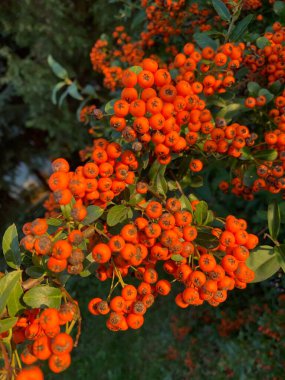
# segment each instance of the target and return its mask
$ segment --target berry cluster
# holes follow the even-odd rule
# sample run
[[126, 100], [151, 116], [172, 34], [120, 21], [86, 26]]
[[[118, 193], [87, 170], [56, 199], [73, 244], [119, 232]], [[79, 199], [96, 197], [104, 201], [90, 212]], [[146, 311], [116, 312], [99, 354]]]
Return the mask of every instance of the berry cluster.
[[[109, 278], [113, 278], [112, 284], [109, 295], [106, 300], [96, 297], [89, 302], [89, 311], [95, 315], [108, 315], [107, 327], [114, 331], [140, 328], [144, 321], [144, 315], [158, 295], [167, 296], [171, 290], [173, 281], [177, 281], [184, 285], [185, 289], [177, 295], [175, 301], [178, 306], [200, 305], [205, 301], [216, 307], [226, 300], [228, 291], [236, 287], [242, 289], [246, 288], [246, 284], [254, 279], [254, 272], [248, 268], [245, 262], [251, 251], [258, 243], [258, 237], [246, 232], [247, 225], [245, 221], [230, 215], [225, 219], [225, 229], [209, 227], [208, 238], [215, 238], [212, 248], [206, 248], [199, 240], [199, 226], [195, 225], [195, 221], [191, 212], [181, 206], [181, 202], [175, 198], [168, 198], [164, 205], [156, 201], [150, 200], [143, 209], [142, 215], [137, 217], [134, 221], [123, 226], [117, 235], [106, 232], [103, 238], [106, 242], [99, 242], [92, 248], [93, 260], [100, 265], [97, 270], [99, 280], [105, 281]], [[137, 286], [125, 283], [125, 278], [132, 273], [139, 282]], [[159, 278], [159, 268], [161, 262], [166, 274], [175, 277], [172, 281], [166, 278]], [[115, 279], [122, 287], [121, 293], [112, 298], [112, 294], [116, 286]], [[199, 201], [193, 201], [191, 207], [196, 208]]]
[[25, 344], [20, 356], [21, 362], [28, 366], [21, 370], [17, 376], [17, 380], [36, 379], [43, 379], [43, 374], [39, 367], [34, 366], [35, 362], [48, 360], [49, 368], [55, 373], [60, 373], [69, 367], [71, 363], [71, 358], [70, 354], [74, 345], [72, 337], [67, 332], [61, 332], [61, 327], [74, 320], [77, 310], [76, 304], [67, 303], [62, 305], [60, 309], [48, 308], [43, 310], [35, 309], [25, 311], [24, 315], [19, 318], [17, 323], [13, 330], [13, 340], [16, 345]]
[[273, 32], [265, 32], [264, 37], [269, 41], [266, 47], [260, 49], [254, 43], [250, 47], [250, 53], [245, 56], [244, 62], [249, 68], [252, 73], [255, 73], [256, 77], [261, 76], [267, 79], [269, 84], [274, 82], [279, 79], [284, 80], [285, 73], [284, 69], [285, 61], [285, 48], [284, 44], [285, 38], [285, 29], [278, 21], [272, 25]]
[[[121, 93], [121, 100], [115, 101], [114, 110], [115, 115], [111, 117], [110, 124], [113, 128], [120, 132], [126, 141], [131, 142], [137, 139], [146, 146], [151, 142], [155, 144], [154, 151], [160, 164], [168, 164], [171, 160], [171, 155], [192, 149], [196, 149], [199, 144], [206, 153], [211, 154], [215, 152], [236, 157], [241, 155], [240, 151], [246, 144], [250, 144], [251, 135], [247, 127], [236, 123], [227, 126], [225, 119], [217, 119], [215, 123], [211, 112], [202, 98], [201, 93], [207, 96], [213, 95], [215, 92], [222, 93], [235, 83], [234, 73], [231, 69], [237, 69], [241, 63], [244, 45], [240, 44], [238, 46], [228, 43], [220, 47], [218, 53], [209, 47], [204, 48], [200, 54], [193, 44], [189, 43], [184, 46], [184, 52], [176, 55], [173, 64], [179, 71], [179, 75], [173, 80], [170, 72], [166, 69], [159, 69], [156, 61], [148, 58], [144, 59], [138, 74], [129, 69], [124, 72], [122, 80], [124, 87]], [[201, 162], [198, 166], [190, 165], [190, 170], [198, 171], [202, 169]], [[198, 81], [197, 74], [200, 70], [203, 74], [203, 78]], [[205, 59], [212, 60], [213, 64], [200, 63]], [[226, 65], [227, 70], [223, 70]]]
[[48, 227], [47, 220], [39, 218], [30, 223], [26, 223], [23, 227], [23, 231], [26, 236], [20, 241], [25, 250], [30, 252], [35, 255], [43, 257], [47, 259], [46, 264], [47, 269], [55, 273], [59, 273], [67, 269], [69, 274], [77, 274], [81, 272], [83, 268], [83, 262], [85, 258], [83, 251], [79, 247], [83, 240], [83, 234], [78, 230], [74, 230], [69, 233], [67, 241], [59, 238], [64, 233], [63, 228], [60, 228], [52, 235], [48, 233]]
[[73, 207], [72, 214], [74, 219], [80, 221], [84, 219], [87, 213], [85, 205], [92, 204], [105, 208], [108, 203], [112, 201], [114, 197], [118, 195], [124, 190], [127, 185], [134, 183], [135, 177], [134, 171], [138, 169], [138, 164], [135, 154], [130, 150], [126, 150], [122, 153], [122, 148], [119, 143], [113, 142], [109, 143], [104, 138], [94, 140], [94, 144], [92, 150], [90, 160], [82, 166], [77, 167], [74, 173], [70, 171], [68, 162], [64, 159], [60, 158], [54, 161], [52, 165], [54, 172], [50, 177], [48, 182], [54, 198], [59, 205], [68, 205], [74, 196], [76, 202]]

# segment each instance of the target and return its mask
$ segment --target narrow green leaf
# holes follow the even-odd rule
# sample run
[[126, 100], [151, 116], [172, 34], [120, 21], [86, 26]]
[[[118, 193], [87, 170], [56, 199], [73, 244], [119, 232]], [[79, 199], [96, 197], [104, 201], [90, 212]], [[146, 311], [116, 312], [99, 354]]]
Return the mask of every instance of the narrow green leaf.
[[212, 0], [212, 2], [213, 6], [220, 17], [224, 20], [229, 22], [231, 19], [231, 15], [228, 9], [224, 3], [220, 0]]
[[21, 280], [21, 271], [14, 271], [3, 275], [5, 276], [0, 279], [0, 315], [2, 314], [6, 307], [10, 294], [17, 285]]
[[230, 40], [233, 41], [237, 41], [241, 39], [246, 31], [248, 30], [248, 27], [251, 22], [254, 18], [255, 17], [253, 14], [249, 14], [237, 24], [230, 35]]
[[3, 333], [11, 329], [16, 323], [18, 319], [17, 317], [12, 317], [10, 318], [6, 318], [1, 320], [0, 325], [0, 333]]
[[6, 262], [10, 267], [14, 269], [18, 268], [21, 264], [21, 256], [19, 244], [18, 237], [17, 229], [15, 224], [12, 224], [5, 232], [3, 236], [2, 243], [2, 247], [4, 255]]
[[234, 103], [230, 104], [225, 107], [224, 107], [218, 112], [217, 117], [224, 118], [230, 120], [235, 116], [240, 114], [244, 112], [248, 112], [249, 109], [244, 106], [243, 104], [237, 103]]
[[198, 235], [196, 239], [195, 238], [195, 243], [202, 247], [206, 248], [210, 250], [218, 247], [220, 243], [218, 238], [209, 232], [205, 231], [204, 229], [202, 230], [198, 229]]
[[251, 160], [253, 159], [250, 148], [248, 147], [243, 147], [241, 150], [242, 155], [239, 158], [242, 160]]
[[56, 105], [57, 103], [57, 94], [59, 90], [63, 88], [66, 84], [65, 82], [60, 82], [58, 83], [54, 86], [54, 87], [52, 91], [51, 99], [53, 104]]
[[218, 43], [210, 37], [205, 33], [201, 33], [197, 32], [195, 34], [194, 32], [193, 39], [196, 41], [200, 48], [202, 48], [202, 49], [208, 46], [209, 46], [215, 50], [218, 48]]
[[58, 106], [60, 109], [62, 105], [69, 92], [69, 88], [67, 87], [66, 89], [61, 95], [58, 102]]
[[70, 86], [69, 84], [68, 90], [68, 94], [75, 99], [79, 100], [83, 100], [83, 98], [79, 92], [77, 87], [76, 82], [73, 82]]
[[165, 196], [167, 192], [168, 188], [167, 182], [165, 178], [165, 173], [167, 165], [163, 165], [161, 164], [156, 160], [152, 165], [149, 172], [150, 184], [154, 191], [155, 191]]
[[52, 70], [56, 76], [62, 79], [64, 79], [68, 78], [68, 74], [66, 70], [56, 61], [54, 59], [50, 54], [48, 57], [48, 63]]
[[60, 307], [62, 295], [60, 289], [52, 287], [45, 285], [40, 285], [29, 290], [25, 293], [23, 299], [26, 304], [31, 307], [36, 308], [41, 308], [45, 306], [48, 307], [54, 308], [58, 308]]
[[107, 216], [107, 224], [110, 226], [114, 226], [122, 222], [128, 218], [128, 216], [129, 208], [123, 205], [117, 205], [109, 209]]
[[206, 220], [204, 221], [204, 225], [209, 225], [213, 222], [215, 218], [214, 214], [212, 210], [209, 210], [207, 214]]
[[280, 228], [281, 218], [281, 216], [279, 206], [277, 202], [275, 201], [273, 201], [273, 202], [269, 204], [268, 209], [267, 216], [268, 222], [268, 226], [270, 234], [273, 239], [273, 240], [277, 240]]
[[257, 159], [267, 161], [273, 161], [277, 158], [278, 154], [277, 150], [273, 149], [269, 150], [262, 150], [257, 152], [253, 155], [255, 159]]
[[61, 208], [61, 211], [65, 219], [69, 219], [71, 216], [71, 212], [73, 208], [74, 203], [75, 205], [75, 200], [73, 197], [70, 203], [66, 205], [63, 205], [59, 208]]
[[25, 271], [28, 276], [35, 279], [42, 277], [45, 273], [45, 271], [43, 267], [37, 266], [30, 266], [32, 267], [28, 267]]
[[196, 206], [194, 213], [195, 218], [198, 225], [202, 225], [206, 221], [208, 213], [208, 206], [206, 202], [204, 201], [200, 201]]
[[269, 278], [277, 272], [280, 268], [280, 264], [276, 253], [273, 247], [265, 245], [264, 246], [260, 246], [250, 253], [250, 255], [246, 262], [249, 268], [253, 270], [255, 273], [254, 283], [263, 281]]
[[203, 186], [203, 177], [199, 175], [195, 175], [190, 177], [189, 178], [189, 186], [193, 188], [198, 188], [202, 186]]
[[47, 224], [51, 226], [55, 226], [58, 227], [62, 225], [63, 223], [64, 222], [60, 219], [54, 218], [48, 218], [47, 220]]
[[104, 209], [101, 208], [97, 206], [92, 205], [87, 207], [87, 215], [85, 219], [81, 222], [85, 225], [89, 225], [93, 223], [95, 221], [99, 219], [104, 212]]
[[10, 294], [7, 302], [8, 312], [10, 316], [15, 316], [18, 312], [23, 310], [25, 309], [25, 305], [21, 302], [21, 298], [23, 294], [23, 291], [20, 282], [17, 282]]
[[142, 28], [142, 24], [146, 22], [146, 14], [144, 9], [138, 11], [133, 18], [131, 23], [131, 27], [132, 31], [136, 32], [139, 29], [137, 28]]
[[193, 213], [193, 209], [190, 201], [187, 197], [187, 196], [183, 194], [179, 199], [181, 203], [182, 209], [185, 209], [191, 212], [192, 213]]
[[275, 246], [275, 248], [274, 248], [279, 260], [280, 265], [284, 273], [285, 271], [285, 244], [280, 244], [279, 246]]
[[86, 256], [83, 265], [84, 265], [84, 269], [80, 274], [80, 276], [84, 278], [89, 276], [93, 273], [95, 268], [94, 268], [96, 264], [93, 258], [92, 253], [90, 253], [90, 254]]

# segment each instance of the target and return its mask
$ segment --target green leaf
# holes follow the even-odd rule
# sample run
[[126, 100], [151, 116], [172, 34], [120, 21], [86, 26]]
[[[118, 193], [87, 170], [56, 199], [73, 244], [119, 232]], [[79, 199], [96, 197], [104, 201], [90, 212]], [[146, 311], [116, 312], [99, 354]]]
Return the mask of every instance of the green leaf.
[[140, 66], [133, 66], [128, 69], [136, 74], [138, 74], [144, 69]]
[[280, 265], [284, 273], [285, 271], [285, 244], [280, 244], [279, 246], [275, 246], [274, 249], [277, 255], [279, 262]]
[[114, 113], [114, 105], [117, 100], [120, 100], [116, 98], [117, 99], [113, 99], [106, 104], [104, 109], [106, 114], [113, 115]]
[[62, 213], [65, 219], [69, 219], [71, 216], [71, 212], [73, 208], [74, 203], [75, 205], [75, 200], [73, 197], [70, 203], [66, 205], [62, 205], [60, 206], [61, 210]]
[[174, 81], [179, 74], [179, 71], [176, 69], [173, 69], [169, 70], [172, 80], [173, 79]]
[[243, 178], [243, 182], [245, 186], [250, 187], [252, 186], [254, 182], [258, 177], [256, 171], [256, 166], [250, 166], [244, 173]]
[[81, 92], [86, 95], [88, 95], [93, 98], [96, 98], [98, 96], [95, 89], [91, 84], [87, 84], [82, 90]]
[[279, 16], [285, 17], [285, 3], [282, 1], [276, 1], [273, 6], [273, 9], [275, 13]]
[[220, 0], [212, 0], [212, 2], [213, 6], [220, 17], [224, 20], [229, 22], [231, 19], [231, 15], [228, 9], [224, 3]]
[[69, 87], [66, 88], [66, 89], [61, 95], [59, 99], [58, 104], [58, 105], [60, 109], [62, 105], [69, 92]]
[[266, 97], [266, 101], [269, 102], [274, 98], [274, 96], [271, 92], [266, 89], [260, 89], [258, 93], [258, 96], [264, 96]]
[[35, 266], [30, 266], [32, 267], [28, 267], [25, 271], [28, 276], [35, 279], [42, 277], [45, 273], [45, 269], [43, 267]]
[[0, 327], [0, 333], [3, 333], [9, 330], [15, 325], [18, 320], [18, 318], [16, 317], [12, 317], [10, 318], [6, 318], [1, 320]]
[[172, 260], [178, 262], [180, 262], [184, 260], [183, 256], [182, 256], [179, 254], [173, 254], [171, 257]]
[[137, 194], [131, 196], [128, 202], [128, 203], [130, 206], [134, 206], [145, 198], [144, 197], [142, 194], [135, 193]]
[[195, 194], [190, 194], [189, 196], [190, 202], [192, 202], [198, 200], [199, 200]]
[[127, 217], [130, 219], [132, 219], [133, 215], [133, 210], [130, 208], [129, 207]]
[[274, 239], [272, 240], [277, 240], [280, 228], [281, 218], [279, 206], [277, 202], [278, 201], [273, 201], [273, 202], [269, 204], [267, 213], [268, 225], [270, 236]]
[[48, 218], [47, 220], [47, 224], [51, 226], [55, 226], [58, 227], [62, 225], [63, 223], [64, 222], [60, 219], [54, 218]]
[[23, 295], [23, 291], [20, 282], [17, 282], [15, 286], [11, 292], [9, 296], [7, 304], [8, 310], [8, 312], [10, 316], [14, 316], [20, 311], [24, 310], [26, 308], [25, 307], [21, 302], [21, 298]]
[[60, 289], [46, 285], [40, 285], [29, 290], [25, 293], [23, 299], [26, 304], [31, 307], [36, 308], [41, 308], [44, 306], [54, 308], [58, 308], [60, 307], [62, 295]]
[[66, 83], [64, 82], [60, 82], [58, 83], [57, 83], [54, 87], [52, 91], [51, 99], [53, 104], [56, 105], [57, 103], [57, 95], [58, 91], [66, 85]]
[[254, 158], [257, 159], [267, 161], [273, 161], [278, 157], [278, 153], [277, 150], [273, 149], [269, 150], [265, 150], [259, 151], [255, 153], [254, 154]]
[[194, 32], [193, 39], [196, 41], [200, 48], [202, 48], [202, 49], [208, 46], [209, 46], [215, 50], [218, 48], [218, 43], [210, 37], [205, 33], [201, 33], [197, 32], [195, 34]]
[[255, 276], [254, 283], [263, 281], [269, 278], [276, 273], [280, 269], [280, 264], [275, 251], [274, 253], [274, 248], [270, 246], [264, 245], [265, 246], [260, 246], [250, 253], [250, 255], [246, 262], [249, 268], [255, 272]]
[[149, 154], [150, 153], [146, 152], [141, 156], [142, 168], [145, 169], [148, 167], [149, 161]]
[[155, 160], [151, 167], [149, 171], [149, 175], [148, 175], [150, 180], [153, 181], [153, 180], [157, 174], [158, 171], [162, 169], [162, 167], [165, 167], [165, 165], [161, 165], [157, 160]]
[[189, 186], [193, 188], [198, 188], [202, 186], [203, 186], [203, 177], [199, 175], [195, 175], [190, 177], [189, 178]]
[[243, 112], [248, 112], [248, 108], [246, 108], [243, 104], [237, 103], [233, 103], [231, 104], [230, 104], [225, 107], [224, 107], [218, 112], [217, 117], [224, 118], [229, 120], [233, 118], [234, 116], [238, 115]]
[[250, 82], [247, 84], [247, 88], [248, 90], [250, 95], [253, 96], [257, 96], [258, 94], [259, 89], [260, 91], [260, 85], [258, 83], [254, 82]]
[[280, 80], [278, 80], [276, 81], [269, 86], [269, 88], [270, 92], [275, 94], [276, 95], [278, 94], [282, 87], [282, 84]]
[[107, 216], [107, 224], [110, 226], [114, 226], [122, 222], [128, 218], [129, 207], [127, 207], [123, 205], [117, 205], [109, 209]]
[[92, 205], [87, 207], [87, 214], [86, 218], [82, 221], [82, 224], [86, 225], [90, 225], [91, 224], [98, 219], [99, 219], [104, 212], [104, 209], [101, 208], [97, 206]]
[[5, 232], [3, 236], [2, 243], [2, 247], [4, 255], [6, 262], [10, 267], [14, 269], [18, 268], [21, 264], [21, 256], [19, 244], [18, 240], [18, 236], [17, 229], [15, 224], [12, 224]]
[[212, 210], [209, 210], [207, 214], [206, 220], [204, 221], [204, 225], [209, 225], [213, 222], [215, 218], [214, 214]]
[[131, 27], [132, 31], [136, 32], [138, 27], [141, 28], [142, 28], [142, 24], [145, 23], [146, 19], [146, 14], [144, 9], [142, 9], [135, 13], [135, 15], [132, 20], [131, 25]]
[[265, 37], [259, 37], [258, 39], [257, 37], [256, 44], [258, 47], [258, 48], [262, 49], [267, 46], [270, 46], [271, 44], [269, 40]]
[[242, 155], [239, 158], [242, 160], [251, 160], [253, 159], [250, 148], [248, 147], [243, 147], [241, 150]]
[[13, 290], [21, 280], [21, 271], [14, 271], [3, 275], [5, 276], [0, 279], [0, 287], [1, 291], [0, 296], [0, 316], [4, 311], [5, 309], [10, 295]]
[[253, 14], [249, 14], [238, 23], [235, 27], [230, 35], [230, 40], [232, 41], [236, 41], [241, 39], [241, 38], [248, 29], [248, 27], [251, 22], [254, 18], [254, 16]]
[[79, 100], [83, 100], [83, 98], [79, 92], [77, 87], [76, 82], [73, 82], [70, 86], [69, 84], [68, 90], [68, 94], [75, 99]]
[[94, 268], [96, 264], [93, 258], [92, 253], [90, 253], [90, 254], [86, 256], [83, 265], [84, 263], [84, 269], [80, 274], [80, 276], [84, 278], [90, 276], [93, 272], [94, 274]]
[[208, 213], [208, 206], [206, 202], [204, 201], [200, 201], [196, 206], [194, 213], [195, 218], [198, 225], [202, 225], [206, 221]]
[[191, 212], [192, 213], [193, 213], [193, 209], [190, 201], [187, 197], [187, 196], [183, 194], [179, 199], [179, 200], [181, 203], [182, 210], [183, 209], [185, 209]]
[[164, 175], [166, 170], [167, 165], [163, 165], [161, 164], [156, 160], [152, 165], [149, 172], [150, 184], [154, 191], [165, 196], [167, 192], [168, 188], [167, 182]]
[[68, 78], [68, 74], [66, 70], [56, 61], [54, 59], [50, 54], [48, 57], [48, 63], [52, 70], [54, 74], [58, 77], [62, 79], [64, 79]]
[[210, 250], [218, 247], [220, 243], [218, 238], [209, 232], [206, 232], [208, 231], [198, 229], [198, 235], [196, 239], [195, 238], [195, 243], [202, 247], [206, 248]]

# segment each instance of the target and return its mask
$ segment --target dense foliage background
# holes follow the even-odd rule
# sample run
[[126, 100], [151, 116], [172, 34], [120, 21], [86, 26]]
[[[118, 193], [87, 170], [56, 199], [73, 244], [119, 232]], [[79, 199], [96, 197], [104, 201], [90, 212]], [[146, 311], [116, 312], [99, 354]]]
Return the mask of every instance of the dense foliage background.
[[[83, 148], [88, 140], [87, 130], [76, 119], [77, 101], [70, 98], [59, 107], [52, 103], [51, 96], [56, 80], [47, 63], [47, 58], [50, 54], [67, 69], [69, 76], [84, 84], [91, 81], [95, 87], [100, 85], [102, 78], [92, 72], [89, 54], [95, 40], [103, 33], [109, 34], [116, 25], [129, 20], [137, 1], [130, 2], [127, 8], [124, 1], [89, 1], [25, 0], [20, 2], [12, 0], [0, 4], [0, 18], [2, 46], [0, 50], [0, 103], [1, 107], [0, 124], [0, 148], [2, 153], [0, 167], [0, 213], [1, 217], [0, 236], [11, 220], [22, 221], [44, 213], [40, 203], [46, 197], [47, 189], [45, 180], [49, 172], [49, 159], [59, 155], [78, 161], [77, 151]], [[196, 310], [178, 310], [170, 298], [165, 302], [158, 301], [142, 330], [115, 334], [103, 329], [104, 321], [92, 318], [87, 311], [88, 300], [94, 296], [94, 287], [101, 287], [95, 279], [88, 278], [71, 284], [71, 293], [81, 303], [84, 319], [83, 332], [80, 346], [74, 351], [72, 367], [60, 376], [64, 379], [88, 379], [95, 378], [115, 380], [124, 379], [209, 379], [221, 379], [228, 378], [253, 380], [261, 376], [265, 379], [282, 379], [284, 375], [285, 333], [285, 305], [284, 280], [278, 276], [262, 284], [251, 284], [247, 292], [235, 291], [227, 303], [216, 309], [205, 306]], [[216, 211], [225, 216], [230, 212], [241, 216], [250, 216], [249, 224], [253, 233], [261, 233], [266, 219], [265, 211], [269, 198], [261, 194], [251, 203], [236, 199], [233, 195], [225, 195], [215, 189], [224, 175], [218, 166], [211, 170], [206, 182], [197, 192]], [[48, 379], [53, 379], [57, 376], [50, 373]]]

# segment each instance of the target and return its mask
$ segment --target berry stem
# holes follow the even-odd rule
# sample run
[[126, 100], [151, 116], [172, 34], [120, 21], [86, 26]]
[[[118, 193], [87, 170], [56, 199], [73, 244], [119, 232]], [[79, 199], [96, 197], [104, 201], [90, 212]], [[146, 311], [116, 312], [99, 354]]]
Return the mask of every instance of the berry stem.
[[114, 268], [119, 281], [123, 289], [126, 285], [125, 282], [123, 280], [122, 276], [120, 272], [117, 268], [112, 258], [112, 263]]

